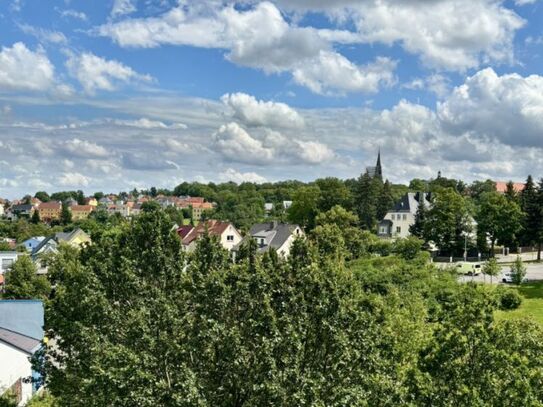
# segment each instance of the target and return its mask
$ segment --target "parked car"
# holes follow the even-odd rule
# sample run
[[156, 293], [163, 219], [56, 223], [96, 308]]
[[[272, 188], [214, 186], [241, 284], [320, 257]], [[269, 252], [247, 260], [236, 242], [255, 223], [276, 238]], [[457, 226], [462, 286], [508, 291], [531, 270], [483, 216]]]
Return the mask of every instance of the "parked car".
[[[514, 281], [514, 273], [510, 271], [505, 271], [507, 272], [503, 272], [502, 275], [501, 281], [504, 283], [513, 283]], [[522, 281], [524, 282], [528, 281], [527, 280], [525, 276]]]
[[456, 267], [459, 273], [465, 275], [472, 275], [476, 276], [481, 274], [482, 267], [481, 263], [462, 262], [458, 262]]

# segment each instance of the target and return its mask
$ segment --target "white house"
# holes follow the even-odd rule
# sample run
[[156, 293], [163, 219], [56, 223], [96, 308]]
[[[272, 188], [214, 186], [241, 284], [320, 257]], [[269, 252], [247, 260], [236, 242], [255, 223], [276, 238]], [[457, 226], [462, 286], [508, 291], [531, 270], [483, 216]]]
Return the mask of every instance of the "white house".
[[41, 348], [43, 337], [44, 311], [42, 302], [33, 300], [2, 300], [0, 306], [0, 395], [8, 391], [15, 396], [15, 400], [18, 406], [24, 406], [40, 386], [38, 374], [32, 370], [31, 358], [33, 354]]
[[6, 272], [13, 264], [17, 259], [19, 256], [21, 254], [15, 251], [1, 251], [0, 254], [0, 274], [2, 274]]
[[409, 228], [415, 221], [416, 213], [421, 199], [424, 199], [424, 205], [428, 210], [432, 204], [428, 201], [428, 194], [422, 193], [407, 193], [402, 197], [400, 201], [396, 203], [393, 209], [389, 210], [378, 226], [378, 236], [386, 238], [404, 238], [410, 236]]
[[206, 231], [212, 236], [217, 236], [221, 245], [226, 249], [230, 251], [241, 242], [242, 238], [241, 234], [239, 232], [231, 223], [214, 220], [209, 220], [202, 223], [195, 227], [185, 226], [178, 228], [178, 233], [182, 240], [183, 246], [187, 251], [191, 251], [195, 249], [197, 241]]
[[266, 223], [256, 224], [252, 226], [249, 232], [249, 236], [257, 242], [258, 246], [258, 252], [264, 252], [270, 250], [275, 250], [281, 257], [289, 257], [291, 247], [296, 237], [303, 236], [304, 232], [299, 226], [294, 224], [280, 223], [276, 221]]

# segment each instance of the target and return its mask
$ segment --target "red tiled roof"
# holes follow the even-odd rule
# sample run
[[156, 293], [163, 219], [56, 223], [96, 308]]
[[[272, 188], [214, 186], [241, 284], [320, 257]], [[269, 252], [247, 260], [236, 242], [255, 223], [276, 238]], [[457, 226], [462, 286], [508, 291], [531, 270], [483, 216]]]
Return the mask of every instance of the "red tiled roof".
[[80, 211], [84, 212], [93, 211], [94, 207], [91, 205], [73, 205], [71, 208], [72, 212], [77, 211], [75, 212]]
[[51, 201], [49, 202], [44, 202], [40, 203], [38, 207], [40, 210], [43, 209], [53, 209], [60, 210], [62, 206], [61, 202]]
[[190, 225], [186, 225], [178, 228], [177, 231], [178, 234], [183, 240], [194, 227]]
[[[507, 190], [507, 182], [495, 181], [496, 187], [496, 191], [500, 193], [505, 193]], [[513, 187], [516, 193], [523, 191], [525, 187], [525, 183], [513, 183]]]
[[203, 223], [201, 223], [192, 229], [183, 239], [183, 245], [189, 245], [193, 241], [203, 235], [207, 227], [209, 235], [214, 236], [221, 236], [227, 228], [231, 225], [229, 222], [225, 222], [214, 220], [209, 220]]

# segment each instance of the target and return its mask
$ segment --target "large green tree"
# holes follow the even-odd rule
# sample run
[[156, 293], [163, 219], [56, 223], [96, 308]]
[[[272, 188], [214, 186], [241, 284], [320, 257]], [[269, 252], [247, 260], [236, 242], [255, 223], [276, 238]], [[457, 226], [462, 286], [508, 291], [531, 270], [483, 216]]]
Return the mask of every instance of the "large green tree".
[[292, 205], [288, 211], [288, 220], [303, 227], [307, 230], [311, 230], [315, 225], [315, 219], [318, 213], [318, 204], [320, 197], [320, 189], [317, 187], [303, 187], [297, 191], [293, 197]]
[[15, 261], [10, 270], [5, 273], [5, 282], [4, 297], [14, 299], [46, 299], [51, 291], [51, 285], [45, 276], [37, 275], [37, 271], [36, 267], [29, 256], [23, 255]]

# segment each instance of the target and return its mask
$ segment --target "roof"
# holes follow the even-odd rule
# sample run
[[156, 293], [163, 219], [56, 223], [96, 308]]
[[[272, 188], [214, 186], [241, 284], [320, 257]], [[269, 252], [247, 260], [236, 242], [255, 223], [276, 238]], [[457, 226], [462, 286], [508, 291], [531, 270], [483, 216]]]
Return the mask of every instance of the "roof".
[[259, 249], [259, 251], [266, 251], [270, 247], [276, 250], [280, 248], [294, 232], [300, 226], [293, 224], [282, 223], [274, 222], [267, 222], [253, 225], [248, 233], [254, 238], [261, 238], [265, 239], [265, 243]]
[[77, 228], [69, 232], [57, 232], [54, 237], [56, 241], [60, 243], [62, 241], [69, 241], [79, 234], [86, 234], [81, 228]]
[[48, 202], [44, 202], [40, 203], [38, 207], [40, 210], [44, 209], [48, 209], [59, 210], [62, 208], [62, 204], [59, 202], [55, 201], [52, 201]]
[[[419, 194], [411, 192], [402, 196], [402, 198], [396, 203], [394, 207], [390, 212], [407, 212], [414, 213], [417, 211], [419, 203], [418, 198]], [[426, 198], [426, 193], [424, 197], [426, 207], [428, 208], [432, 205]]]
[[205, 233], [206, 228], [210, 236], [221, 236], [228, 227], [231, 226], [231, 223], [214, 220], [209, 220], [202, 223], [195, 227], [184, 237], [182, 241], [184, 245], [188, 245], [195, 240]]
[[44, 309], [43, 302], [38, 300], [0, 300], [0, 328], [7, 330], [41, 341], [44, 335], [43, 329], [44, 321]]
[[[496, 191], [500, 193], [505, 193], [507, 190], [507, 182], [497, 181], [495, 182], [496, 186]], [[523, 191], [525, 187], [525, 183], [513, 183], [513, 187], [516, 193]]]
[[190, 231], [195, 227], [190, 225], [189, 225], [186, 225], [179, 227], [177, 230], [178, 235], [183, 239], [187, 236]]
[[12, 211], [29, 211], [33, 209], [34, 208], [33, 205], [29, 204], [19, 204], [17, 205], [13, 205], [11, 208]]
[[73, 205], [71, 208], [72, 212], [76, 211], [80, 211], [85, 212], [91, 211], [95, 208], [91, 205]]
[[3, 342], [24, 352], [29, 354], [33, 354], [37, 350], [39, 349], [42, 340], [40, 340], [0, 327], [0, 342]]

